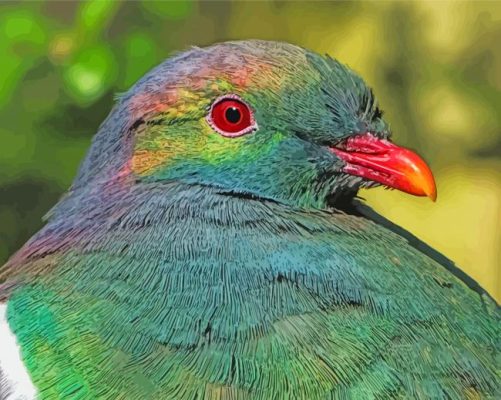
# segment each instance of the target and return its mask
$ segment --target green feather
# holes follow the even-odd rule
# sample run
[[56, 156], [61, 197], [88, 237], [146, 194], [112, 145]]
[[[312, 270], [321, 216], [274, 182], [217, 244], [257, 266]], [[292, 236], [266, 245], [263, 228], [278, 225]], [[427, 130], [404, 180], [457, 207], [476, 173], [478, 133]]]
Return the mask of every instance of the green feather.
[[[384, 139], [390, 134], [370, 90], [358, 76], [339, 63], [291, 45], [270, 42], [250, 41], [221, 44], [207, 49], [194, 49], [166, 61], [120, 98], [118, 105], [101, 127], [70, 191], [50, 213], [47, 224], [0, 271], [0, 298], [7, 301], [8, 322], [19, 343], [23, 359], [41, 399], [357, 399], [428, 399], [499, 398], [500, 308], [474, 282], [409, 235], [358, 206], [353, 199], [359, 187], [373, 184], [342, 173], [342, 162], [325, 147], [365, 129]], [[214, 99], [230, 91], [252, 105], [260, 130], [237, 138], [221, 137], [206, 121], [207, 108]]]
[[[34, 380], [44, 398], [53, 398], [70, 393], [87, 398], [118, 398], [203, 398], [211, 393], [231, 393], [239, 398], [323, 398], [328, 395], [350, 398], [406, 397], [423, 398], [463, 398], [468, 390], [491, 394], [497, 387], [495, 361], [499, 325], [496, 307], [488, 298], [482, 298], [438, 264], [408, 245], [405, 240], [364, 218], [329, 212], [295, 210], [273, 203], [223, 196], [210, 189], [193, 190], [175, 185], [150, 198], [157, 215], [142, 212], [132, 215], [121, 204], [117, 205], [124, 213], [103, 219], [99, 225], [86, 227], [94, 233], [78, 244], [78, 249], [59, 250], [42, 260], [38, 254], [24, 267], [30, 269], [36, 261], [38, 272], [57, 267], [58, 273], [45, 275], [15, 292], [9, 301], [9, 319], [22, 347]], [[191, 193], [188, 205], [180, 200]]]

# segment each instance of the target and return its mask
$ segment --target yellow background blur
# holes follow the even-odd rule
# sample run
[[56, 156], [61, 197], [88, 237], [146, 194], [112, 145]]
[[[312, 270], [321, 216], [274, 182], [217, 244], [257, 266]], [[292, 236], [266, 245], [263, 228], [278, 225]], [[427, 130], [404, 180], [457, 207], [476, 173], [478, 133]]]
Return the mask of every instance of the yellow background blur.
[[374, 89], [393, 129], [395, 141], [418, 151], [430, 164], [435, 173], [439, 193], [437, 203], [382, 189], [375, 189], [361, 193], [375, 209], [396, 223], [406, 228], [453, 260], [500, 301], [501, 293], [501, 2], [202, 2], [124, 2], [98, 1], [40, 2], [3, 2], [0, 6], [0, 219], [0, 263], [10, 255], [42, 225], [40, 218], [68, 187], [97, 127], [112, 107], [114, 94], [125, 90], [147, 71], [174, 51], [231, 39], [259, 38], [288, 41], [337, 58], [359, 72]]

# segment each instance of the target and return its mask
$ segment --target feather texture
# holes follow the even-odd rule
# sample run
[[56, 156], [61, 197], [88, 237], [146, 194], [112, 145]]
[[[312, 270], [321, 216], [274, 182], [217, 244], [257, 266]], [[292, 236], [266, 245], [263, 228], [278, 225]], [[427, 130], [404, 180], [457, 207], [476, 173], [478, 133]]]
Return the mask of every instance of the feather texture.
[[[60, 397], [105, 398], [323, 398], [330, 395], [336, 398], [465, 398], [467, 393], [494, 394], [498, 387], [495, 367], [499, 333], [494, 302], [478, 295], [436, 263], [411, 247], [401, 238], [363, 218], [332, 212], [294, 210], [280, 205], [218, 194], [210, 189], [172, 185], [168, 188], [146, 187], [137, 193], [118, 192], [113, 210], [98, 223], [87, 225], [86, 215], [75, 215], [65, 231], [52, 230], [51, 223], [29, 247], [30, 253], [15, 262], [18, 277], [24, 270], [37, 276], [22, 277], [24, 284], [9, 299], [9, 321], [19, 340], [29, 369], [43, 399]], [[145, 199], [137, 208], [127, 210], [128, 197]], [[72, 247], [64, 245], [64, 237], [74, 237]]]
[[[352, 209], [357, 188], [374, 184], [342, 173], [340, 160], [325, 147], [366, 129], [383, 139], [390, 134], [371, 91], [358, 76], [341, 64], [291, 45], [271, 42], [251, 41], [222, 44], [179, 54], [153, 70], [124, 95], [100, 129], [71, 189], [47, 217], [47, 224], [0, 270], [0, 299], [6, 303], [9, 328], [15, 335], [27, 370], [40, 399], [374, 399], [407, 398], [426, 399], [499, 398], [500, 309], [494, 301], [449, 266], [445, 268], [398, 233]], [[237, 138], [224, 138], [212, 130], [205, 117], [212, 99], [233, 92], [253, 107], [260, 131]]]

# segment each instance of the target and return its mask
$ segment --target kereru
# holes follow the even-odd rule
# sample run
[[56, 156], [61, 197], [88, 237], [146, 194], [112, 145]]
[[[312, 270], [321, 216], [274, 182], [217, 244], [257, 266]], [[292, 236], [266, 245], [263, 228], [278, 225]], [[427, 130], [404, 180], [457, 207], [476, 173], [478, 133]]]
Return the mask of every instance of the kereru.
[[372, 91], [357, 74], [335, 60], [289, 44], [252, 40], [195, 48], [168, 59], [145, 76], [124, 95], [101, 126], [70, 190], [48, 215], [46, 225], [0, 269], [0, 399], [8, 399], [354, 399], [459, 399], [500, 398], [500, 307], [477, 284], [439, 254], [357, 201], [358, 188], [381, 185], [434, 199], [437, 195], [431, 170], [415, 153], [394, 144]]

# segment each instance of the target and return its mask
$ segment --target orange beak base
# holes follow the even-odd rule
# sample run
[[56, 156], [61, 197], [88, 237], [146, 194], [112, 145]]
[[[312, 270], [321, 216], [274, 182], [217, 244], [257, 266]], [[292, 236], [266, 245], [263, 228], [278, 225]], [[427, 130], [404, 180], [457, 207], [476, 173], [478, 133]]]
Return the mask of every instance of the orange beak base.
[[386, 186], [417, 196], [428, 196], [432, 201], [436, 200], [437, 194], [435, 181], [432, 172], [422, 158], [410, 150], [396, 145], [387, 140], [377, 138], [369, 133], [348, 138], [338, 146], [329, 148], [335, 155], [346, 163], [343, 172], [377, 182]]

